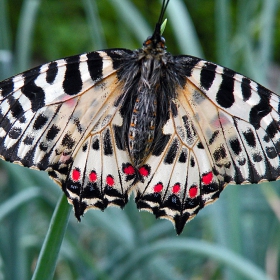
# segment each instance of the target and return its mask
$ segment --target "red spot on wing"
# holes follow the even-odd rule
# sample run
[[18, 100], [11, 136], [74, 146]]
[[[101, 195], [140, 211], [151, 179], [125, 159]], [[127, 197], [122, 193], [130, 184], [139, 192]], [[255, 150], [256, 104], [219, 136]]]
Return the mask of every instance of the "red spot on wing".
[[145, 165], [139, 168], [139, 170], [140, 176], [141, 174], [144, 178], [145, 177], [149, 176], [150, 172], [150, 168], [147, 166]]
[[91, 173], [89, 175], [89, 181], [92, 182], [96, 182], [97, 178], [97, 175], [95, 171], [91, 171]]
[[113, 186], [115, 183], [113, 176], [109, 175], [108, 175], [106, 179], [106, 183], [108, 186], [113, 187]]
[[198, 191], [198, 187], [196, 186], [192, 186], [189, 190], [189, 197], [191, 198], [195, 198], [197, 195]]
[[80, 178], [81, 173], [79, 169], [77, 168], [76, 168], [72, 170], [72, 177], [73, 181], [78, 181]]
[[175, 195], [176, 194], [180, 191], [180, 185], [181, 184], [177, 183], [172, 187], [172, 191]]
[[135, 170], [133, 166], [131, 165], [129, 165], [123, 168], [123, 172], [127, 175], [134, 175], [135, 174]]
[[154, 192], [156, 192], [157, 193], [162, 191], [163, 187], [162, 183], [159, 183], [155, 185], [154, 188]]
[[210, 184], [212, 182], [213, 178], [213, 173], [211, 172], [208, 173], [202, 176], [202, 182], [206, 185]]

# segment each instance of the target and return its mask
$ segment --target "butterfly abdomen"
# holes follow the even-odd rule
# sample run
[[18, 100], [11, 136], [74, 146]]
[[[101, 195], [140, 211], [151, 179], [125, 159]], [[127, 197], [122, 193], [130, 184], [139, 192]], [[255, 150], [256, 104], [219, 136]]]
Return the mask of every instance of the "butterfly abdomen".
[[156, 116], [157, 106], [156, 93], [146, 89], [141, 92], [137, 96], [131, 116], [131, 119], [128, 134], [128, 141], [130, 154], [133, 162], [135, 166], [139, 166], [147, 156], [150, 152], [152, 144], [154, 139], [155, 131]]

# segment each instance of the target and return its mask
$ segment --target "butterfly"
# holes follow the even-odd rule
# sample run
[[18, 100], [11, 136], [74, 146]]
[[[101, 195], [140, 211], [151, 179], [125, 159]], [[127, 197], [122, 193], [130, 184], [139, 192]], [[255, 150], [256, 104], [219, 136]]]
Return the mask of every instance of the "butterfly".
[[117, 49], [100, 50], [53, 61], [0, 82], [0, 155], [2, 159], [28, 167], [46, 171], [61, 188], [74, 208], [75, 216], [79, 219], [90, 208], [104, 209], [109, 206], [125, 207], [130, 194], [134, 192], [138, 209], [150, 211], [158, 218], [165, 218], [174, 223], [177, 234], [181, 233], [187, 221], [191, 220], [205, 206], [215, 201], [227, 184], [243, 184], [277, 180], [280, 174], [279, 154], [280, 150], [280, 97], [257, 83], [234, 71], [199, 58], [186, 55], [174, 56], [167, 51], [161, 28], [169, 0], [163, 0], [161, 12], [153, 34], [145, 40], [142, 48], [137, 50]]

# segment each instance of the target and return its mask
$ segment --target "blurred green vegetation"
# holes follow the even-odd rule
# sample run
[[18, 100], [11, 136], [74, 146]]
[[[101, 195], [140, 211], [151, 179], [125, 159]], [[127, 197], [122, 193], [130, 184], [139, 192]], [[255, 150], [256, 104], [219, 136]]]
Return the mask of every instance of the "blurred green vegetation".
[[[41, 248], [46, 254], [32, 279], [52, 279], [52, 270], [55, 269], [54, 279], [167, 279], [214, 280], [270, 279], [265, 274], [276, 280], [279, 274], [280, 224], [279, 182], [260, 185], [228, 186], [216, 203], [203, 209], [195, 219], [187, 224], [181, 236], [177, 237], [170, 221], [155, 220], [153, 215], [144, 212], [138, 213], [132, 198], [123, 211], [115, 208], [106, 209], [104, 213], [92, 210], [86, 213], [81, 223], [77, 223], [71, 211], [61, 250], [58, 239], [63, 237], [63, 229], [67, 224], [68, 209], [60, 199], [62, 191], [43, 173], [0, 161], [0, 279], [31, 279]], [[2, 79], [39, 64], [62, 57], [103, 48], [138, 48], [151, 32], [158, 17], [161, 1], [97, 0], [76, 1], [72, 0], [0, 0], [0, 78]], [[188, 54], [202, 57], [241, 72], [270, 88], [279, 89], [279, 70], [280, 54], [277, 50], [280, 45], [280, 12], [278, 0], [231, 0], [171, 0], [167, 13], [168, 22], [164, 33], [169, 51], [175, 54]], [[44, 242], [55, 207], [60, 200], [59, 206], [54, 216], [54, 231], [50, 230], [48, 242]], [[49, 265], [60, 248], [57, 267]]]

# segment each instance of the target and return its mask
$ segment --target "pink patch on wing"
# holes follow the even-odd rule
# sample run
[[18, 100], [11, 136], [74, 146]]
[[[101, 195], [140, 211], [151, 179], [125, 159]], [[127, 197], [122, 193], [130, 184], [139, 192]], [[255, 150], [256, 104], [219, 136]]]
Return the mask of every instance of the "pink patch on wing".
[[91, 171], [91, 173], [89, 175], [89, 181], [92, 182], [96, 182], [97, 178], [97, 175], [95, 171]]
[[62, 99], [61, 97], [59, 101], [61, 101], [65, 104], [70, 108], [72, 108], [76, 106], [77, 102], [77, 98], [72, 98], [68, 96], [70, 95], [65, 95], [65, 97], [64, 95]]
[[191, 198], [195, 198], [197, 195], [198, 191], [198, 187], [196, 186], [192, 186], [189, 190], [189, 197]]
[[60, 157], [59, 162], [63, 163], [64, 162], [68, 161], [70, 159], [70, 155], [66, 155], [62, 154]]
[[177, 183], [172, 187], [172, 191], [175, 195], [176, 194], [180, 191], [180, 185], [181, 184]]
[[81, 173], [79, 169], [77, 168], [76, 168], [72, 170], [72, 177], [73, 181], [78, 181], [80, 178]]
[[154, 192], [157, 193], [161, 192], [163, 188], [163, 187], [162, 183], [159, 183], [155, 185], [154, 188]]
[[215, 127], [215, 128], [219, 128], [222, 126], [220, 125], [225, 125], [230, 123], [228, 119], [222, 116], [215, 118], [211, 123], [211, 125]]
[[113, 176], [109, 175], [108, 175], [106, 179], [106, 184], [111, 187], [113, 187], [115, 183]]
[[202, 180], [203, 184], [207, 185], [211, 183], [213, 179], [213, 172], [210, 172], [202, 176]]

